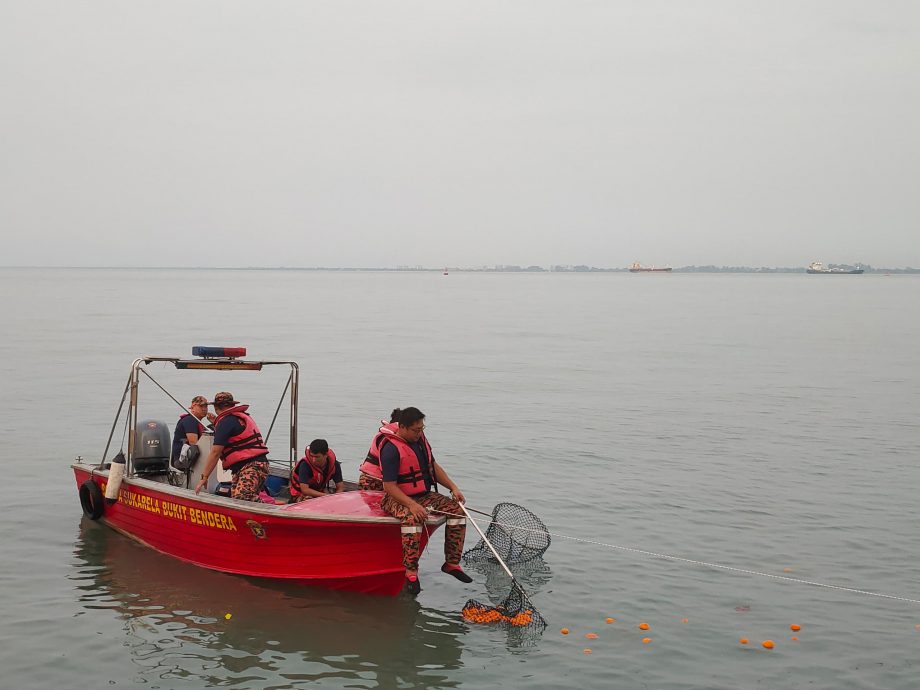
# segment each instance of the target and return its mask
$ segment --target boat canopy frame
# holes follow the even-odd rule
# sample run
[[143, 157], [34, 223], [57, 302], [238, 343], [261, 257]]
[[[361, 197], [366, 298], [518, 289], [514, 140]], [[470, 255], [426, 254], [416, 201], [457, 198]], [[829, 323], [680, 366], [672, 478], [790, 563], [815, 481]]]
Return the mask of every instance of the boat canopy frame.
[[126, 474], [132, 477], [135, 454], [138, 396], [141, 372], [147, 377], [181, 408], [191, 415], [189, 410], [153, 378], [146, 370], [145, 366], [155, 362], [173, 364], [177, 370], [237, 370], [260, 371], [263, 366], [286, 365], [290, 367], [290, 373], [280, 398], [271, 424], [265, 438], [267, 442], [284, 401], [288, 396], [289, 406], [289, 471], [293, 468], [298, 456], [297, 429], [299, 390], [299, 364], [290, 360], [244, 360], [234, 356], [206, 356], [191, 359], [175, 357], [153, 356], [144, 356], [134, 360], [99, 467], [103, 468], [126, 400], [128, 400], [128, 409], [126, 417], [128, 443], [126, 461]]

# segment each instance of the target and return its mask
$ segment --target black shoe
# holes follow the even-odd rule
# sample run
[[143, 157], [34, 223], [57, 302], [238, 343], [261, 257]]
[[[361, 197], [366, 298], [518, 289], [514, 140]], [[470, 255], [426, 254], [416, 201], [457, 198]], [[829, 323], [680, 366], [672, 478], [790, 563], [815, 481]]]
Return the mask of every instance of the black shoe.
[[421, 590], [420, 583], [417, 576], [407, 576], [406, 578], [405, 589], [408, 593], [414, 596], [419, 594]]
[[446, 573], [451, 575], [460, 581], [466, 583], [470, 583], [473, 581], [471, 577], [464, 572], [459, 566], [451, 566], [446, 563], [441, 568], [442, 572]]

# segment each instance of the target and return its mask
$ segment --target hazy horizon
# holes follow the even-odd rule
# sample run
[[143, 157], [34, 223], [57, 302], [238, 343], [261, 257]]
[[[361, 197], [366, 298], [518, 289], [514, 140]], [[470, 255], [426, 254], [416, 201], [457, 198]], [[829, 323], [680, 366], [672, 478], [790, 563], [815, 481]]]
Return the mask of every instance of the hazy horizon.
[[892, 267], [920, 266], [920, 197], [914, 189], [920, 165], [920, 4], [903, 0], [883, 4], [855, 0], [763, 3], [744, 0], [616, 2], [392, 3], [248, 3], [241, 0], [131, 3], [6, 0], [0, 7], [0, 86], [3, 92], [0, 223], [5, 239], [1, 263], [11, 266], [346, 267], [552, 265], [805, 266], [812, 261]]
[[[106, 265], [0, 265], [0, 269], [25, 270], [57, 269], [64, 270], [138, 270], [241, 270], [264, 271], [276, 270], [305, 271], [326, 271], [435, 272], [445, 271], [470, 272], [505, 272], [509, 273], [546, 272], [577, 272], [581, 269], [596, 272], [626, 272], [631, 266], [603, 266], [580, 263], [572, 264], [523, 265], [519, 264], [490, 264], [463, 266], [446, 266], [440, 267], [419, 265], [413, 266], [342, 266], [266, 265], [160, 266], [150, 265], [140, 266]], [[676, 272], [708, 272], [704, 269], [728, 273], [735, 269], [741, 272], [773, 272], [782, 273], [805, 271], [808, 265], [794, 266], [757, 266], [704, 264], [679, 266], [640, 264], [644, 267], [669, 268]], [[873, 271], [898, 271], [913, 272], [920, 271], [920, 267], [906, 266], [876, 266], [860, 262], [851, 263], [823, 262], [827, 267], [841, 266], [858, 267]]]

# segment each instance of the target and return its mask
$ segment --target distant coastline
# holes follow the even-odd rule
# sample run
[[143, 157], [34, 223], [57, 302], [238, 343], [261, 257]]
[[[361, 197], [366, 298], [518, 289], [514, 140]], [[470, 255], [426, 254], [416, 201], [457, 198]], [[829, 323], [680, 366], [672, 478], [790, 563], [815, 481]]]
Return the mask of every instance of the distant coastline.
[[[156, 270], [238, 270], [265, 271], [317, 271], [340, 272], [381, 272], [494, 273], [629, 273], [629, 267], [598, 267], [583, 265], [520, 266], [499, 264], [490, 266], [456, 267], [449, 266], [436, 268], [421, 266], [371, 267], [283, 266], [217, 266], [213, 267], [193, 266], [149, 266], [144, 268]], [[746, 274], [763, 273], [806, 274], [806, 267], [766, 267], [695, 265], [672, 268], [671, 273], [725, 273]], [[129, 268], [122, 266], [0, 266], [5, 269], [38, 269], [83, 270], [92, 269], [115, 270]], [[858, 264], [866, 273], [883, 274], [920, 274], [920, 268], [909, 267], [893, 268], [873, 267], [867, 264]], [[850, 264], [827, 264], [831, 267], [852, 268]]]

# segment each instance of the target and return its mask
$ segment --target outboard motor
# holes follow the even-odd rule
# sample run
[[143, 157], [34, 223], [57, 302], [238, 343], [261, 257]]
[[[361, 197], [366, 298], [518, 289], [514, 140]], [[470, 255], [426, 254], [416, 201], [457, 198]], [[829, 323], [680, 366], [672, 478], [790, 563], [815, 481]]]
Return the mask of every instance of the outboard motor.
[[168, 426], [163, 422], [155, 420], [145, 420], [138, 423], [136, 428], [133, 464], [134, 472], [139, 475], [163, 474], [168, 472], [171, 452], [171, 436]]

